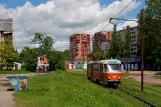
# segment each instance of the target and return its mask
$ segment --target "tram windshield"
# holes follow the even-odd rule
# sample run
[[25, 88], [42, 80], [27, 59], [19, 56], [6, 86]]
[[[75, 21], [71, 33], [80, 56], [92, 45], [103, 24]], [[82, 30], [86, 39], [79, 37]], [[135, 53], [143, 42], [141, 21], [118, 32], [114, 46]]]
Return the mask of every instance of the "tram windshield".
[[121, 69], [120, 64], [111, 64], [107, 65], [106, 63], [105, 68], [106, 73], [107, 72], [111, 72], [120, 71]]

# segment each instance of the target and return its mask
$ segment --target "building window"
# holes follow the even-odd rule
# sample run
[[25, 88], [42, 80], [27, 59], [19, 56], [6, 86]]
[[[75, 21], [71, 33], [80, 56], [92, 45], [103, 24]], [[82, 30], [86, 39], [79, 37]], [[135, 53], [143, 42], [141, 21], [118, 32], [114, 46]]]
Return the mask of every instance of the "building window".
[[44, 57], [40, 57], [40, 61], [44, 61]]

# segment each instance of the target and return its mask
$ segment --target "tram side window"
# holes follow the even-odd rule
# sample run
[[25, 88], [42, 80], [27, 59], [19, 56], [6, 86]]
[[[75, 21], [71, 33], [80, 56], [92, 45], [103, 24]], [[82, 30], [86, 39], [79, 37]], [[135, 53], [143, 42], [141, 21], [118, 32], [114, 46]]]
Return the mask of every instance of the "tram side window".
[[97, 72], [99, 69], [98, 68], [98, 64], [93, 64], [93, 71]]
[[109, 70], [106, 63], [105, 65], [104, 63], [104, 72], [108, 72]]
[[87, 70], [90, 71], [91, 69], [91, 64], [88, 64], [87, 66]]

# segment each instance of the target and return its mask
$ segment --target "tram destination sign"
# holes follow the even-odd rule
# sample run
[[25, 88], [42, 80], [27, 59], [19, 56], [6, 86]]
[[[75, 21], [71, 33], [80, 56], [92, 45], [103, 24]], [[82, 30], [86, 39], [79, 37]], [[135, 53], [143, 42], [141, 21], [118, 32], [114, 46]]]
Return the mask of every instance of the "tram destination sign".
[[117, 64], [120, 63], [116, 60], [109, 60], [108, 63], [111, 64]]

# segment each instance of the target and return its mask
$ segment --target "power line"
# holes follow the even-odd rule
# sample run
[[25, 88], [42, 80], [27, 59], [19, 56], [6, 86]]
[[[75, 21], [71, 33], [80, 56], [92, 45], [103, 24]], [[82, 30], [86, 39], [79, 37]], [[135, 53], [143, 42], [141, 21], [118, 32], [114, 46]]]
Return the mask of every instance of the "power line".
[[[126, 5], [124, 9], [123, 7], [123, 10], [118, 13], [114, 18], [117, 18], [128, 6], [135, 0], [132, 0], [127, 6]], [[101, 31], [105, 28], [106, 28], [107, 25], [109, 25], [110, 21], [108, 24], [105, 25]]]

